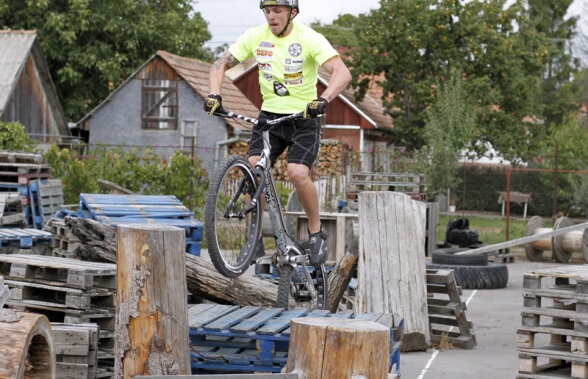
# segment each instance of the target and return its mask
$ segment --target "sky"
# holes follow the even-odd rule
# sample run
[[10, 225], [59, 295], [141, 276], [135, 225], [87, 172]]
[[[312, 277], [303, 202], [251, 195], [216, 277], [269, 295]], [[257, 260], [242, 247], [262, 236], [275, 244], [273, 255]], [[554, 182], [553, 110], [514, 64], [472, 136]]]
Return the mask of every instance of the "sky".
[[[205, 45], [213, 48], [226, 43], [230, 45], [246, 30], [250, 27], [264, 23], [265, 19], [262, 12], [259, 8], [259, 0], [195, 0], [194, 10], [201, 13], [203, 17], [209, 24], [209, 29], [214, 37]], [[330, 23], [340, 15], [349, 13], [355, 15], [368, 13], [370, 9], [379, 8], [379, 0], [299, 0], [300, 13], [295, 19], [307, 25], [314, 21], [319, 20], [324, 24]]]
[[[214, 37], [206, 43], [207, 47], [214, 48], [225, 43], [231, 45], [248, 28], [265, 22], [262, 12], [259, 8], [259, 0], [193, 0], [194, 10], [201, 13], [203, 17], [209, 24], [209, 29]], [[308, 25], [314, 21], [319, 21], [323, 24], [329, 24], [341, 14], [349, 13], [354, 15], [363, 14], [379, 7], [379, 0], [299, 0], [300, 13], [295, 19]], [[588, 4], [588, 0], [575, 0], [569, 9], [568, 14], [579, 15], [583, 7]], [[508, 0], [507, 4], [512, 3], [512, 0]], [[588, 34], [588, 30], [584, 33]]]

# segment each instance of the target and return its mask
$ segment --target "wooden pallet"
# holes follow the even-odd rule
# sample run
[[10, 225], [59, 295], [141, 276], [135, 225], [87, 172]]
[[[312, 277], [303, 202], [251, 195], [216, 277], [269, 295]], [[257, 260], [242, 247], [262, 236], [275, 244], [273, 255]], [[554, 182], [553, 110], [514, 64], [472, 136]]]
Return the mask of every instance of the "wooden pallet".
[[69, 287], [48, 285], [29, 282], [6, 280], [6, 283], [11, 290], [10, 300], [17, 300], [22, 304], [43, 304], [49, 307], [60, 308], [88, 310], [96, 309], [103, 310], [115, 310], [115, 294], [113, 290], [101, 288], [95, 288], [84, 290]]
[[39, 283], [42, 284], [66, 286], [72, 288], [88, 289], [99, 288], [116, 289], [116, 265], [111, 263], [102, 263], [76, 260], [72, 259], [46, 256], [12, 255], [0, 255], [0, 275], [2, 275], [7, 279]]
[[0, 228], [0, 254], [36, 254], [41, 255], [50, 254], [50, 248], [52, 237], [51, 233], [31, 228], [24, 229], [10, 228]]
[[427, 304], [430, 327], [431, 339], [432, 343], [439, 343], [445, 334], [448, 338], [448, 341], [454, 346], [462, 348], [471, 349], [476, 346], [476, 339], [472, 332], [472, 323], [467, 320], [466, 313], [466, 305], [461, 300], [461, 289], [457, 284], [453, 270], [429, 270], [427, 272]]
[[5, 227], [15, 227], [22, 228], [26, 227], [26, 215], [23, 206], [21, 195], [17, 192], [5, 192], [0, 194], [0, 226]]
[[48, 179], [44, 180], [34, 180], [30, 182], [29, 187], [30, 204], [34, 227], [41, 229], [48, 222], [57, 211], [63, 207], [64, 201], [63, 188], [61, 179]]
[[574, 265], [530, 272], [524, 275], [523, 289], [524, 307], [521, 313], [522, 317], [522, 325], [517, 331], [517, 348], [519, 360], [519, 377], [534, 377], [532, 375], [545, 375], [552, 371], [569, 372], [568, 377], [579, 378], [588, 378], [588, 266], [584, 265], [580, 266]]
[[77, 379], [82, 378], [95, 379], [98, 360], [98, 352], [99, 329], [98, 324], [75, 324], [51, 323], [53, 333], [56, 358], [56, 378]]
[[390, 357], [391, 363], [399, 373], [400, 339], [401, 341], [404, 322], [399, 316], [386, 314], [369, 314], [355, 315], [351, 312], [332, 314], [325, 310], [317, 310], [310, 312], [304, 309], [286, 310], [280, 308], [242, 307], [207, 303], [196, 305], [190, 308], [188, 313], [190, 329], [192, 368], [198, 370], [248, 371], [267, 372], [279, 372], [286, 363], [290, 331], [290, 320], [299, 317], [331, 317], [359, 319], [378, 322], [391, 328], [391, 350]]
[[47, 227], [53, 236], [53, 240], [51, 246], [53, 255], [56, 256], [68, 258], [79, 258], [80, 256], [81, 242], [73, 233], [63, 220], [54, 218], [47, 223]]
[[172, 195], [138, 195], [106, 194], [80, 194], [79, 213], [93, 219], [113, 226], [140, 223], [153, 223], [182, 228], [186, 231], [186, 252], [195, 255], [200, 255], [201, 243], [203, 236], [203, 225], [200, 221], [193, 218], [194, 213], [184, 206], [178, 198]]
[[5, 302], [9, 299], [10, 295], [10, 290], [8, 286], [4, 284], [4, 277], [0, 275], [0, 309], [4, 307]]

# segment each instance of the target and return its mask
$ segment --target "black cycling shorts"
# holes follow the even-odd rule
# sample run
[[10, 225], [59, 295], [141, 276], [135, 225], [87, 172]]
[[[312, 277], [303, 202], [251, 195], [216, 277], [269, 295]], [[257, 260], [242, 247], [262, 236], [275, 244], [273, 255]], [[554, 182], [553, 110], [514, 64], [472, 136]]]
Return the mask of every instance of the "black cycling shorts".
[[[320, 141], [322, 133], [320, 118], [308, 119], [301, 118], [299, 119], [285, 121], [273, 127], [270, 131], [270, 160], [273, 164], [286, 148], [288, 147], [287, 157], [288, 163], [304, 164], [310, 169], [317, 158], [320, 146]], [[263, 144], [262, 133], [257, 124], [253, 129], [251, 138], [249, 144], [249, 156], [260, 156], [263, 149]], [[259, 116], [259, 120], [270, 120], [285, 116], [283, 115], [262, 111]]]

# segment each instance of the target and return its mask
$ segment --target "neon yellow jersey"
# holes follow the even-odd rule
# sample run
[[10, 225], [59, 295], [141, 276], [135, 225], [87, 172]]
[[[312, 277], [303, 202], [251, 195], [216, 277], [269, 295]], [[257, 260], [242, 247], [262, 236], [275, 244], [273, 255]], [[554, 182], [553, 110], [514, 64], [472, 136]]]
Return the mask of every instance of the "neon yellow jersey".
[[250, 29], [243, 34], [229, 50], [232, 55], [240, 62], [253, 56], [257, 62], [259, 70], [259, 82], [263, 99], [262, 110], [282, 114], [289, 114], [303, 111], [308, 103], [317, 98], [317, 68], [330, 59], [339, 55], [324, 36], [305, 25], [292, 20], [293, 28], [288, 36], [279, 38], [271, 32], [267, 23]]

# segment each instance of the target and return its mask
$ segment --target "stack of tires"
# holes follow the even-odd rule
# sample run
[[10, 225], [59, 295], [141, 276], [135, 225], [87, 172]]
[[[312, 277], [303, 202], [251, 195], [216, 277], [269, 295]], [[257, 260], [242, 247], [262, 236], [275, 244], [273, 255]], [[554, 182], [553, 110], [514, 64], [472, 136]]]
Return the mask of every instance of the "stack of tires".
[[451, 219], [448, 223], [448, 228], [447, 226], [445, 245], [449, 246], [452, 244], [457, 245], [461, 247], [473, 246], [481, 244], [478, 238], [478, 234], [477, 230], [469, 229], [469, 219], [465, 218], [460, 219]]
[[505, 264], [488, 262], [487, 253], [476, 253], [472, 254], [456, 255], [456, 253], [471, 250], [466, 248], [449, 248], [436, 249], [432, 253], [432, 263], [427, 264], [427, 269], [449, 269], [454, 270], [458, 285], [465, 289], [495, 289], [507, 287], [508, 279], [508, 269]]

